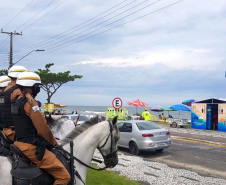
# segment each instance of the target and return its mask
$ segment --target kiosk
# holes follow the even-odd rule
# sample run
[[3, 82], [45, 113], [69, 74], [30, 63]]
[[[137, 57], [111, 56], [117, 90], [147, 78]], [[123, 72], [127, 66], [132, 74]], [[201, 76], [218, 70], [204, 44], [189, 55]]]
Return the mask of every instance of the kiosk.
[[115, 109], [114, 107], [107, 107], [107, 117], [110, 119], [112, 119], [116, 116], [118, 116], [118, 120], [127, 120], [128, 116], [128, 109], [126, 108]]
[[197, 129], [210, 130], [216, 130], [226, 132], [226, 101], [219, 99], [212, 98], [210, 99], [204, 100], [193, 103], [192, 102], [191, 124], [191, 128]]

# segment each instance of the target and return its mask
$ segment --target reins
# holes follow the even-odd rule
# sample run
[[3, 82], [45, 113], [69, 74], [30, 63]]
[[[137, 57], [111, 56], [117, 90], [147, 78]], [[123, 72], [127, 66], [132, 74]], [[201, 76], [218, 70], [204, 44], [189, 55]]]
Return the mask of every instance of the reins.
[[[88, 168], [98, 171], [101, 171], [106, 169], [106, 167], [97, 169], [90, 166], [83, 162], [79, 159], [74, 156], [73, 155], [73, 159], [80, 163], [81, 164], [87, 167]], [[66, 150], [61, 147], [61, 150], [69, 155], [70, 155], [70, 153], [66, 151]], [[97, 162], [101, 163], [103, 162], [97, 159], [92, 158], [92, 160]]]
[[[112, 153], [113, 148], [112, 146], [113, 142], [112, 144], [113, 137], [112, 132], [113, 134], [113, 128], [110, 122], [111, 121], [108, 121], [110, 129], [110, 132], [106, 140], [103, 145], [102, 144], [99, 148], [98, 146], [97, 148], [100, 152], [104, 158], [104, 161], [107, 156], [112, 156], [115, 152], [116, 154], [117, 150], [113, 152]], [[85, 163], [79, 159], [74, 156], [73, 156], [62, 147], [60, 147], [61, 150], [67, 154], [73, 159], [77, 161], [77, 162], [90, 169], [97, 171], [101, 171], [106, 169], [107, 167], [97, 169], [92, 167], [93, 166], [90, 166]], [[111, 136], [111, 146], [110, 150], [112, 152], [106, 156], [103, 155], [100, 149], [104, 147], [108, 141]], [[85, 185], [85, 184], [80, 175], [77, 170], [76, 172], [75, 170], [75, 174], [83, 183]], [[92, 159], [92, 160], [99, 163], [103, 163], [103, 161], [93, 158]]]

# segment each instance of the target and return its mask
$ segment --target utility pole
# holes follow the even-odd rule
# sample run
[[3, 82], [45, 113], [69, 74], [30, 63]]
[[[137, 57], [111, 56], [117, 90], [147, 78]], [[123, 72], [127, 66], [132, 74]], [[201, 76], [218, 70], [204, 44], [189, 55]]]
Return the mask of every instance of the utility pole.
[[22, 35], [22, 31], [21, 33], [17, 33], [16, 31], [12, 32], [3, 32], [3, 28], [1, 31], [1, 33], [2, 33], [10, 35], [10, 52], [9, 63], [9, 67], [10, 69], [13, 65], [13, 36], [16, 35]]

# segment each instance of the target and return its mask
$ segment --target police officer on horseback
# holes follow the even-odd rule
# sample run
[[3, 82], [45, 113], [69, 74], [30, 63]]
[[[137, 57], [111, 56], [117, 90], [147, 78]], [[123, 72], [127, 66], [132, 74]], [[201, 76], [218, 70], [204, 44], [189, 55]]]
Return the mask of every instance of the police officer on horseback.
[[8, 83], [8, 85], [0, 95], [0, 108], [1, 120], [3, 128], [3, 132], [9, 140], [14, 141], [15, 133], [13, 122], [13, 119], [11, 113], [11, 100], [15, 98], [17, 96], [21, 94], [21, 92], [16, 85], [16, 80], [19, 74], [28, 70], [25, 67], [21, 66], [14, 66], [10, 68], [8, 72], [8, 76], [11, 80], [12, 81]]
[[[1, 94], [7, 86], [10, 81], [10, 78], [7, 76], [0, 76], [0, 97], [1, 95]], [[0, 113], [0, 129], [2, 132], [3, 126], [1, 122], [1, 110]], [[1, 99], [0, 100], [0, 103], [4, 103], [2, 102], [1, 101], [5, 101], [2, 99]]]
[[62, 163], [57, 159], [55, 154], [46, 149], [46, 145], [59, 146], [56, 140], [46, 122], [43, 116], [37, 103], [34, 98], [40, 91], [41, 80], [39, 76], [35, 73], [31, 72], [24, 72], [19, 75], [17, 79], [16, 83], [20, 90], [23, 93], [12, 100], [12, 113], [14, 121], [15, 128], [16, 134], [15, 136], [16, 140], [14, 144], [22, 153], [36, 165], [47, 172], [52, 175], [55, 179], [54, 185], [67, 185], [70, 180], [70, 175]]

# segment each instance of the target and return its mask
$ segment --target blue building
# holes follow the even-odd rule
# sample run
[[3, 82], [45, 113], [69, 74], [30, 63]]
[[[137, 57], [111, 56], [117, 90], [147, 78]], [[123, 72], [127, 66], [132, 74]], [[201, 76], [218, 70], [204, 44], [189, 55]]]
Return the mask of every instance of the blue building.
[[192, 103], [191, 110], [192, 110], [191, 115], [191, 128], [197, 129], [210, 130], [216, 130], [226, 132], [226, 101], [220, 99], [210, 98], [212, 99], [208, 99]]

